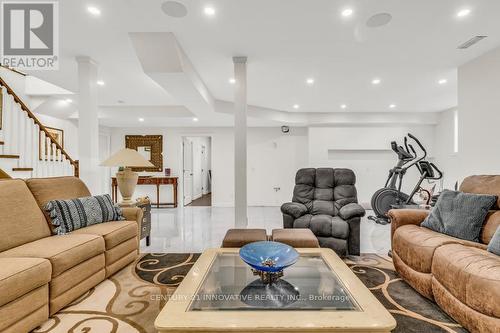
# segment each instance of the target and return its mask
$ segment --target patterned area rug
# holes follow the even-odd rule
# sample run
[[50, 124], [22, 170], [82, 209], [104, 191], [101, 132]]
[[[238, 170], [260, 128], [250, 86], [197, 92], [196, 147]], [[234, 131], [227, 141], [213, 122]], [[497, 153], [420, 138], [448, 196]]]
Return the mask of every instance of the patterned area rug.
[[[53, 333], [64, 332], [87, 333], [91, 332], [108, 333], [142, 333], [157, 332], [154, 328], [154, 320], [168, 298], [175, 290], [199, 256], [199, 254], [146, 254], [137, 261], [94, 288], [55, 315], [34, 332], [41, 333]], [[355, 273], [397, 320], [397, 326], [394, 332], [409, 333], [467, 332], [443, 312], [435, 304], [421, 296], [398, 277], [390, 260], [373, 254], [366, 254], [359, 257], [350, 257], [344, 260]]]

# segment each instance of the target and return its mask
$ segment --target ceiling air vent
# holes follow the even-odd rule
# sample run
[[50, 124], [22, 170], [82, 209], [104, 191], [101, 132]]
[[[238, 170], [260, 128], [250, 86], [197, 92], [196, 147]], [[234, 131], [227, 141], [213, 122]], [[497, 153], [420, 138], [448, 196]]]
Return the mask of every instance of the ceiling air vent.
[[470, 39], [462, 44], [458, 46], [458, 49], [466, 49], [477, 43], [482, 40], [488, 37], [486, 36], [475, 36]]

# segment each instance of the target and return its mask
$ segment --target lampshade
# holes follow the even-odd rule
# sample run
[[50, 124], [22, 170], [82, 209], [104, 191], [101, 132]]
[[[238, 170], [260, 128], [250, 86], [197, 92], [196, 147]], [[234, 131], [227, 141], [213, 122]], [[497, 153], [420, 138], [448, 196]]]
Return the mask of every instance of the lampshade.
[[116, 153], [100, 164], [101, 166], [116, 167], [155, 167], [152, 163], [143, 157], [140, 153], [133, 149], [125, 148]]

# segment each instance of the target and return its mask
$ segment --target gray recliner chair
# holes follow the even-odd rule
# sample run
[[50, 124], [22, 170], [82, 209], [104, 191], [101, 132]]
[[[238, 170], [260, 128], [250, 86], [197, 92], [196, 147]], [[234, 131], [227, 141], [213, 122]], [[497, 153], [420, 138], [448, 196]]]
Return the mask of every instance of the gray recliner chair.
[[309, 228], [317, 237], [321, 247], [332, 248], [338, 255], [360, 255], [360, 220], [365, 214], [364, 208], [357, 203], [357, 194], [355, 186], [355, 175], [353, 171], [348, 169], [318, 168], [307, 168], [298, 170], [295, 180], [295, 185], [292, 202], [281, 205], [284, 228]]

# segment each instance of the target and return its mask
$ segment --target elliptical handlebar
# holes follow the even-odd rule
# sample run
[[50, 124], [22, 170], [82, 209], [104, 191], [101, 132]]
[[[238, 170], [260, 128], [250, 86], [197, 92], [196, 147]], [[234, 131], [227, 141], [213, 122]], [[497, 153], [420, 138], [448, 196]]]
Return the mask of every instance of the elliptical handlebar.
[[[410, 143], [409, 147], [410, 145], [413, 153], [414, 151], [415, 155], [415, 158], [408, 164], [403, 167], [403, 170], [406, 170], [410, 168], [427, 157], [427, 151], [418, 139], [410, 133], [407, 133], [408, 137], [414, 141], [419, 147], [423, 152], [423, 155], [420, 157], [418, 157], [414, 149]], [[407, 143], [407, 138], [405, 135], [405, 146]]]
[[419, 140], [414, 136], [410, 133], [408, 133], [408, 137], [409, 137], [417, 143], [420, 148], [424, 153], [424, 157], [423, 157], [424, 159], [427, 155], [427, 151], [426, 150]]
[[442, 172], [434, 163], [431, 162], [429, 163], [434, 170], [437, 171], [438, 175], [439, 176], [435, 176], [427, 179], [435, 180], [439, 180], [443, 177], [443, 173]]

